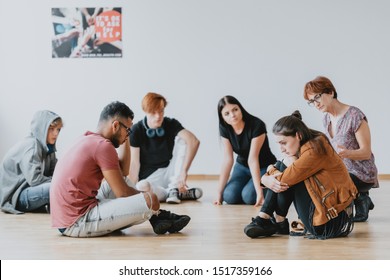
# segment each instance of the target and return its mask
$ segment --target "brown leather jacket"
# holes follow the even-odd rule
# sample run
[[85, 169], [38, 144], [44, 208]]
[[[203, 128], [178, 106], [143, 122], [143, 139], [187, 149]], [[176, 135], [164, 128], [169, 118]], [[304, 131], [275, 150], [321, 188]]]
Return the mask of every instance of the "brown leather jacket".
[[[326, 154], [317, 154], [309, 142], [303, 145], [300, 150], [299, 158], [280, 175], [276, 179], [291, 186], [303, 181], [312, 200], [315, 206], [313, 221], [314, 226], [322, 225], [338, 215], [342, 211], [351, 204], [351, 202], [355, 199], [358, 192], [356, 187], [351, 179], [345, 164], [326, 139], [323, 136], [321, 140], [326, 148]], [[279, 172], [274, 167], [268, 173], [268, 175]]]

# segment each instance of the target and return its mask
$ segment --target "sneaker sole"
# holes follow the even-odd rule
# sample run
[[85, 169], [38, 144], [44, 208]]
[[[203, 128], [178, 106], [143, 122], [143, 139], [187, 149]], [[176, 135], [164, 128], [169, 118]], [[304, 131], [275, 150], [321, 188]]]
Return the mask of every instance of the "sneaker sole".
[[168, 231], [173, 225], [171, 221], [164, 221], [166, 222], [161, 222], [157, 225], [154, 228], [153, 226], [153, 231], [157, 234], [159, 235], [167, 233]]
[[275, 233], [277, 234], [284, 235], [289, 235], [290, 233], [290, 231], [288, 230], [279, 230]]
[[166, 203], [171, 204], [180, 204], [181, 202], [181, 200], [171, 200], [167, 199], [166, 202]]
[[307, 236], [309, 233], [305, 230], [301, 231], [290, 231], [289, 236], [294, 236], [292, 237], [299, 236]]
[[171, 233], [175, 233], [180, 231], [181, 230], [190, 222], [191, 218], [188, 216], [184, 216], [179, 219], [173, 222], [173, 223], [170, 229], [168, 229], [168, 232]]
[[352, 218], [352, 221], [356, 223], [359, 222], [366, 222], [368, 220], [368, 216], [366, 217], [362, 217], [360, 216], [356, 217], [356, 216]]
[[277, 230], [265, 230], [254, 227], [248, 227], [250, 228], [245, 228], [244, 231], [247, 236], [251, 238], [262, 237], [266, 237], [271, 236], [276, 233]]

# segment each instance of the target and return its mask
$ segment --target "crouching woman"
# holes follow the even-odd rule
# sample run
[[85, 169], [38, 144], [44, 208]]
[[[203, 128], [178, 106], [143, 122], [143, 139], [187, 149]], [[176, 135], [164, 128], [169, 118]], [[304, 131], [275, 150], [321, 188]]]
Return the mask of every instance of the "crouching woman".
[[[297, 160], [280, 170], [275, 167], [270, 168], [261, 180], [262, 184], [272, 191], [273, 195], [267, 195], [263, 206], [258, 217], [252, 219], [252, 223], [246, 226], [245, 233], [250, 237], [269, 236], [281, 230], [277, 227], [287, 217], [277, 215], [281, 212], [285, 216], [293, 201], [298, 215], [312, 238], [323, 239], [346, 236], [353, 230], [352, 216], [353, 202], [358, 192], [342, 160], [332, 147], [325, 135], [321, 132], [310, 129], [303, 123], [299, 111], [295, 111], [292, 115], [281, 118], [274, 124], [273, 131], [282, 153]], [[275, 212], [277, 220], [271, 218]]]

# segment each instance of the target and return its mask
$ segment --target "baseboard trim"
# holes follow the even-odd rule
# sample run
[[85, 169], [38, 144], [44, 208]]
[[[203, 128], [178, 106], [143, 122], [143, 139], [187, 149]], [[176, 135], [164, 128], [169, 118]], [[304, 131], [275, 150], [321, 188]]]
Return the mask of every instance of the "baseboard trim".
[[220, 175], [214, 175], [198, 174], [191, 174], [193, 175], [188, 175], [188, 179], [191, 180], [218, 180], [219, 176]]
[[[191, 174], [193, 175], [188, 175], [188, 179], [191, 180], [218, 180], [219, 176], [220, 175], [216, 175], [210, 174], [212, 175], [202, 174]], [[379, 174], [378, 177], [379, 180], [390, 180], [390, 174]]]
[[390, 180], [390, 174], [379, 174], [378, 177], [379, 180]]

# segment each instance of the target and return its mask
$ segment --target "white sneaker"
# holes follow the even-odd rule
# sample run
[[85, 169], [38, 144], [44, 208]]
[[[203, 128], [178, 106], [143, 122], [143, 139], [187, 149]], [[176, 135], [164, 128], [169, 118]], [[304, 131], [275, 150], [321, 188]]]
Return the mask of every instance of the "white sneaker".
[[181, 203], [181, 200], [179, 198], [179, 192], [177, 188], [172, 188], [174, 189], [170, 189], [168, 195], [167, 200], [166, 198], [166, 203], [173, 204], [177, 204]]
[[202, 197], [203, 193], [202, 189], [198, 188], [191, 188], [186, 191], [187, 192], [179, 193], [179, 196], [178, 194], [179, 199], [184, 200], [196, 200]]

